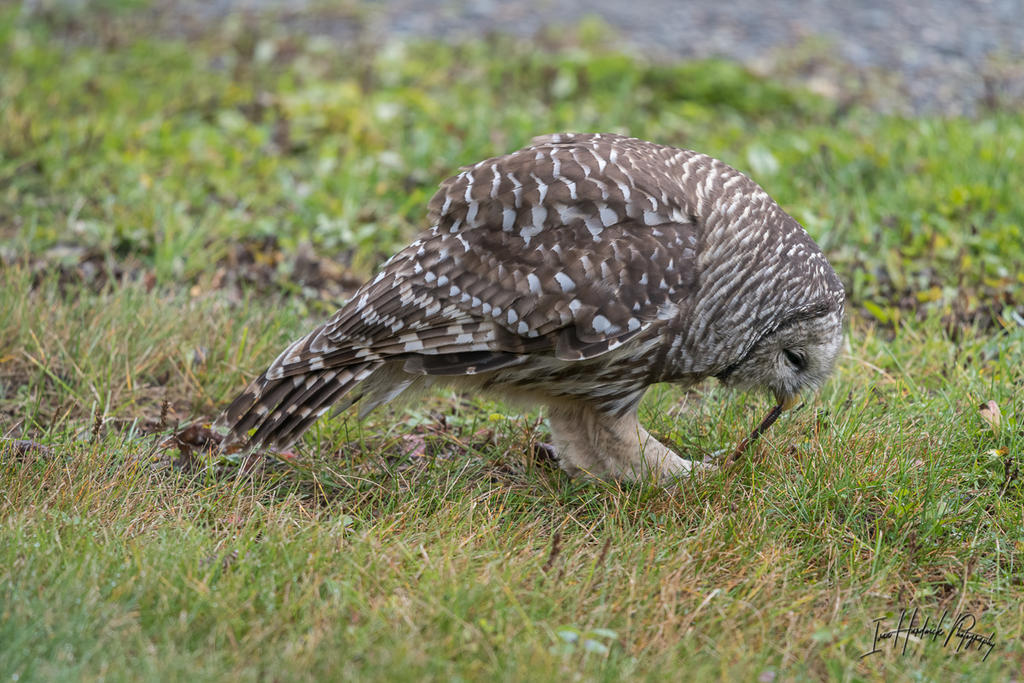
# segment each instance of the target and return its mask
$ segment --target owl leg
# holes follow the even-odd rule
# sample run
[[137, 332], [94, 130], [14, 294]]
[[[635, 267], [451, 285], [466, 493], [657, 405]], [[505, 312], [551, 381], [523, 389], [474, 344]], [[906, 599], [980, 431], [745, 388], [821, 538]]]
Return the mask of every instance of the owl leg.
[[587, 474], [601, 478], [636, 481], [654, 478], [663, 483], [686, 476], [703, 465], [682, 458], [652, 436], [639, 424], [635, 410], [619, 417], [602, 412], [582, 401], [564, 401], [550, 406], [549, 419], [555, 448], [561, 467], [571, 475]]

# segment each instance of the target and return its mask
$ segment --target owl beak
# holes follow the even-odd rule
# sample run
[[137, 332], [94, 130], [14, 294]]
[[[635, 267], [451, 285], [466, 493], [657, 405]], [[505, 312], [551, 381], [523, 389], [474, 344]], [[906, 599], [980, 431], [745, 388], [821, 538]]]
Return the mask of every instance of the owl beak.
[[780, 393], [776, 393], [776, 398], [779, 406], [781, 407], [782, 411], [787, 411], [797, 406], [800, 402], [800, 394], [787, 395]]

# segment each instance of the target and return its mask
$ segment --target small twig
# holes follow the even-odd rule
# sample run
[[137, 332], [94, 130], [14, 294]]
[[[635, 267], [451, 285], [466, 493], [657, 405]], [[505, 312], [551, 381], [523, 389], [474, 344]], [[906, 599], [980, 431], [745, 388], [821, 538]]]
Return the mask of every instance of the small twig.
[[775, 405], [766, 416], [754, 429], [749, 436], [742, 440], [724, 462], [724, 467], [729, 467], [741, 458], [751, 445], [758, 440], [763, 433], [769, 429], [782, 413], [783, 409], [782, 405]]
[[[162, 444], [161, 436], [167, 427], [167, 420], [170, 409], [170, 405], [169, 401], [165, 399], [161, 405], [161, 410], [157, 427], [153, 434], [152, 444], [145, 457], [146, 461], [152, 459], [158, 449]], [[177, 424], [174, 431], [177, 432]]]
[[98, 441], [104, 422], [104, 418], [101, 410], [98, 404], [95, 409], [93, 417], [94, 421], [91, 433], [91, 442], [94, 443]]
[[162, 403], [157, 430], [158, 432], [162, 432], [167, 426], [167, 418], [169, 413], [170, 407], [169, 401], [165, 399]]
[[541, 570], [546, 574], [547, 574], [553, 566], [560, 552], [561, 538], [561, 532], [556, 530], [552, 537], [550, 551], [547, 559]]

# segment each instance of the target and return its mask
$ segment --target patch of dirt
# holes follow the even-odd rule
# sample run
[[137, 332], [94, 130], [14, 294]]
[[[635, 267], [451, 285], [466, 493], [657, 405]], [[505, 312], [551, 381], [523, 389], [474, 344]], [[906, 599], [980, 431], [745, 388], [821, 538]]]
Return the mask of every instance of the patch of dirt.
[[[295, 292], [308, 299], [343, 302], [364, 282], [343, 265], [329, 256], [319, 254], [311, 244], [304, 243], [292, 252], [284, 252], [273, 237], [260, 240], [245, 240], [231, 245], [225, 256], [219, 259], [208, 277], [197, 278], [186, 284], [194, 296], [213, 291], [225, 291], [232, 300], [240, 300], [246, 295], [268, 296]], [[122, 256], [93, 247], [69, 244], [59, 244], [43, 252], [27, 257], [0, 252], [0, 263], [6, 266], [20, 265], [30, 270], [34, 289], [54, 279], [64, 296], [73, 296], [82, 289], [98, 293], [109, 286], [141, 283], [148, 293], [158, 285], [158, 277], [153, 268], [136, 256]]]

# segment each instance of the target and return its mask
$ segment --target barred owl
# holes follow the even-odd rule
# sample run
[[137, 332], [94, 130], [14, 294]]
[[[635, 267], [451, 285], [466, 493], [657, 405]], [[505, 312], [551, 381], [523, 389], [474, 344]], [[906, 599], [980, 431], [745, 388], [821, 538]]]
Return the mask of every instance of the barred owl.
[[740, 389], [766, 388], [786, 406], [802, 391], [816, 389], [831, 372], [840, 348], [844, 290], [832, 267], [809, 235], [747, 176], [706, 155], [611, 134], [558, 134], [535, 139], [528, 148], [479, 162], [445, 181], [429, 204], [428, 229], [393, 257], [330, 319], [290, 345], [227, 409], [219, 422], [230, 429], [229, 441], [280, 448], [292, 442], [331, 406], [361, 403], [361, 416], [403, 393], [441, 383], [546, 408], [557, 458], [565, 471], [609, 478], [670, 480], [697, 467], [660, 443], [637, 422], [637, 407], [648, 386], [662, 381], [688, 386], [710, 377]]

